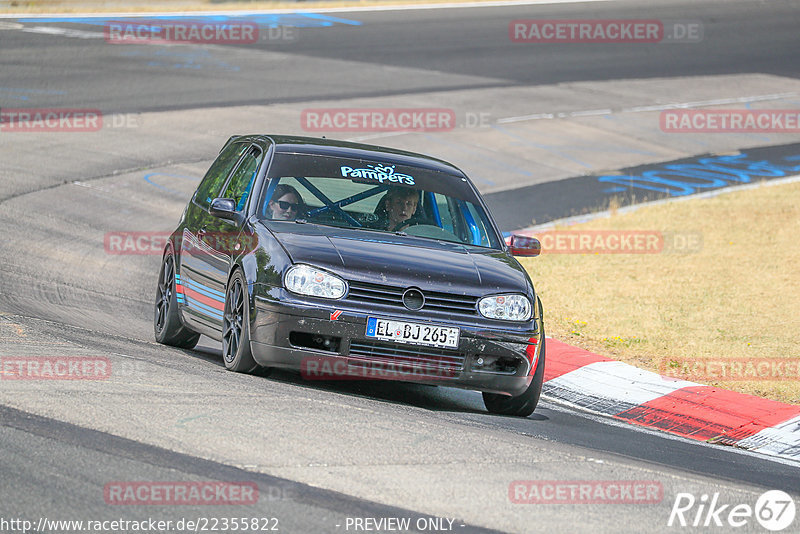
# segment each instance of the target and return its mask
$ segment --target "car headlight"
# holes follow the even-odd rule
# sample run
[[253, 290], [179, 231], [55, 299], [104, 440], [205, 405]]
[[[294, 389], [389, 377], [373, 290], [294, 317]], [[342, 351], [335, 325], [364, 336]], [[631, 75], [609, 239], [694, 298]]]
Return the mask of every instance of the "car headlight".
[[478, 310], [485, 318], [519, 321], [526, 321], [530, 319], [531, 315], [531, 303], [527, 297], [519, 294], [504, 294], [488, 296], [480, 299], [478, 303]]
[[297, 294], [332, 299], [338, 299], [344, 296], [347, 287], [345, 281], [334, 275], [307, 265], [295, 265], [288, 270], [285, 277], [285, 285], [288, 290]]

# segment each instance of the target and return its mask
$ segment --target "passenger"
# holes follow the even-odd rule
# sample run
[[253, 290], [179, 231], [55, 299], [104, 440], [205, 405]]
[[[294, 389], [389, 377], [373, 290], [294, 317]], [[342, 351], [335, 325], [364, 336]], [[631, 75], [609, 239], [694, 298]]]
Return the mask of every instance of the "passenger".
[[379, 218], [377, 224], [378, 228], [393, 232], [400, 231], [414, 223], [417, 209], [419, 202], [419, 194], [416, 190], [400, 187], [391, 187], [379, 202], [376, 212]]
[[293, 186], [285, 184], [281, 184], [276, 187], [271, 200], [268, 205], [271, 219], [280, 220], [294, 220], [305, 211], [305, 204], [302, 198], [298, 192]]

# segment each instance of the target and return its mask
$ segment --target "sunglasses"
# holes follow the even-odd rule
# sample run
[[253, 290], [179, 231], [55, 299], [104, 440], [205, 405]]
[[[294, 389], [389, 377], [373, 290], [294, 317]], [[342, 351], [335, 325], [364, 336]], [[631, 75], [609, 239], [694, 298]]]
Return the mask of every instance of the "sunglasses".
[[300, 204], [296, 203], [292, 203], [285, 201], [276, 201], [276, 202], [282, 210], [287, 210], [291, 209], [295, 211], [299, 211], [301, 206]]

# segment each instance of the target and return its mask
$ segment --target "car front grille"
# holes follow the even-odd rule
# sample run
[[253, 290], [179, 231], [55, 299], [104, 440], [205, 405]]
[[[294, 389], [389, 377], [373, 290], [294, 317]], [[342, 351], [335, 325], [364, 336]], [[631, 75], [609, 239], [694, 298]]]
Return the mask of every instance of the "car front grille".
[[350, 345], [349, 358], [356, 359], [355, 363], [366, 360], [371, 363], [383, 364], [386, 369], [403, 371], [417, 375], [444, 377], [455, 377], [464, 367], [465, 354], [459, 351], [405, 344], [397, 344], [363, 340], [353, 340]]
[[[403, 293], [408, 288], [386, 285], [350, 281], [347, 300], [367, 304], [380, 304], [405, 309], [402, 299]], [[476, 315], [476, 297], [431, 291], [422, 291], [426, 301], [421, 310], [440, 311], [464, 315]]]

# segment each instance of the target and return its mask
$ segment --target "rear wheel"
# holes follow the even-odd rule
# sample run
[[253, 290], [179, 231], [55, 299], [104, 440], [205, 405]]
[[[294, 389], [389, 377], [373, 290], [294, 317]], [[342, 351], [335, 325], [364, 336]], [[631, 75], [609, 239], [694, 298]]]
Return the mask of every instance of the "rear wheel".
[[156, 341], [163, 344], [189, 349], [194, 348], [199, 340], [200, 335], [190, 330], [183, 325], [178, 314], [177, 301], [175, 287], [175, 264], [174, 257], [171, 251], [167, 251], [164, 256], [159, 276], [154, 309], [154, 332]]
[[250, 373], [259, 368], [252, 355], [250, 344], [249, 327], [249, 299], [243, 274], [240, 270], [236, 270], [230, 280], [226, 293], [223, 321], [223, 357], [226, 368], [236, 372]]
[[542, 391], [545, 362], [545, 339], [544, 332], [542, 331], [539, 348], [540, 352], [535, 373], [530, 385], [523, 393], [517, 396], [509, 396], [483, 392], [484, 403], [488, 411], [493, 414], [526, 417], [533, 413], [538, 403]]

